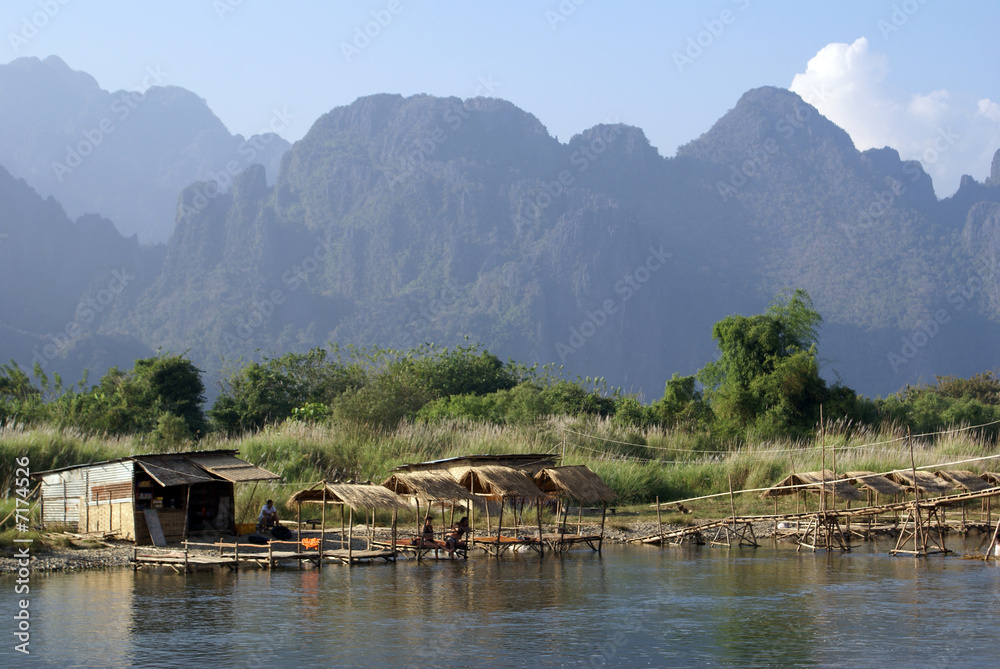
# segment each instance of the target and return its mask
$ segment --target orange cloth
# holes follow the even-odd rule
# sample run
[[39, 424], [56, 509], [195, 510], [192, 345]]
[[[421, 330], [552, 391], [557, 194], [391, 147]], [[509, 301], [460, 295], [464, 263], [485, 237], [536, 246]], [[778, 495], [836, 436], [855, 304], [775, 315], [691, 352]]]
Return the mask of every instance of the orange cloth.
[[304, 549], [309, 550], [314, 550], [318, 549], [320, 542], [319, 538], [304, 538], [300, 540]]

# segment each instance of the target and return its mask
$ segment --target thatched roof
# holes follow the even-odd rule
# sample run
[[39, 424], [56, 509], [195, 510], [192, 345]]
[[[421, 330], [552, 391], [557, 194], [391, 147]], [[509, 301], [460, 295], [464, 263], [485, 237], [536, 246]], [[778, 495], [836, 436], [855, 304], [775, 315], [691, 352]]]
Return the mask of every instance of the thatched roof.
[[982, 474], [982, 478], [994, 486], [1000, 486], [1000, 473], [994, 472], [986, 472]]
[[894, 495], [906, 492], [904, 487], [880, 474], [868, 471], [850, 471], [845, 474], [846, 481], [856, 485], [860, 485], [882, 495]]
[[540, 499], [546, 496], [526, 474], [511, 468], [493, 465], [477, 467], [471, 467], [461, 472], [458, 478], [460, 484], [475, 494], [487, 496], [497, 499], [504, 497], [524, 499]]
[[397, 494], [413, 496], [425, 502], [448, 501], [473, 501], [473, 496], [468, 489], [459, 484], [455, 478], [442, 471], [396, 471], [380, 485], [393, 491]]
[[851, 500], [859, 500], [864, 498], [860, 491], [844, 480], [837, 480], [836, 474], [828, 469], [823, 472], [793, 473], [763, 493], [762, 497], [775, 497], [787, 495], [792, 495], [804, 490], [819, 494], [821, 489], [825, 490], [828, 494], [832, 494], [837, 498]]
[[[944, 494], [952, 491], [956, 486], [952, 483], [946, 481], [927, 471], [916, 470], [916, 487], [920, 492], [928, 494]], [[914, 485], [913, 472], [910, 470], [898, 470], [885, 475], [891, 480], [906, 487], [908, 491], [913, 491]]]
[[617, 498], [616, 493], [595, 473], [584, 465], [574, 465], [548, 468], [544, 469], [534, 476], [534, 482], [543, 492], [555, 494], [564, 494], [568, 497], [583, 503], [605, 503], [614, 502]]
[[[326, 504], [343, 504], [354, 510], [369, 509], [396, 509], [405, 510], [409, 508], [404, 499], [390, 490], [382, 486], [370, 484], [325, 483], [326, 499]], [[311, 488], [294, 493], [289, 500], [289, 505], [301, 503], [324, 503], [324, 482], [320, 482]]]
[[988, 482], [978, 475], [970, 471], [962, 470], [953, 470], [951, 471], [939, 471], [935, 473], [938, 477], [955, 484], [955, 487], [959, 487], [971, 492], [988, 489], [995, 486]]

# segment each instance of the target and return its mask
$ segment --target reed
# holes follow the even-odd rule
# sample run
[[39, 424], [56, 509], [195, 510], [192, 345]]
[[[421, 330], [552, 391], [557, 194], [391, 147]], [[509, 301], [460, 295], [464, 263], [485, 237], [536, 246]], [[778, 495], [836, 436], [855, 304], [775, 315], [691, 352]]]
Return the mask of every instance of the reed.
[[[289, 421], [248, 436], [227, 438], [212, 434], [199, 442], [174, 445], [171, 450], [235, 449], [246, 459], [284, 477], [284, 482], [258, 485], [253, 499], [271, 496], [281, 505], [293, 491], [321, 480], [339, 478], [379, 482], [398, 464], [471, 454], [542, 453], [565, 455], [564, 464], [585, 464], [598, 473], [619, 496], [622, 505], [674, 500], [728, 491], [730, 476], [735, 489], [767, 487], [792, 472], [820, 470], [825, 446], [827, 468], [832, 468], [834, 450], [838, 471], [867, 470], [879, 472], [910, 468], [910, 452], [905, 430], [895, 424], [874, 428], [843, 421], [829, 424], [825, 436], [807, 440], [760, 440], [750, 433], [737, 442], [704, 433], [658, 427], [645, 430], [624, 428], [609, 419], [552, 417], [533, 425], [504, 425], [464, 420], [429, 423], [408, 421], [390, 429], [341, 424], [314, 424]], [[158, 445], [138, 437], [101, 437], [66, 428], [8, 426], [0, 430], [0, 478], [9, 494], [17, 456], [28, 455], [33, 471], [117, 458], [138, 453], [157, 452]], [[982, 457], [994, 453], [996, 445], [989, 437], [960, 425], [940, 434], [913, 438], [913, 457], [917, 466]], [[239, 486], [237, 509], [255, 515], [249, 501], [251, 486]], [[989, 460], [960, 466], [976, 472], [1000, 469], [1000, 463]]]

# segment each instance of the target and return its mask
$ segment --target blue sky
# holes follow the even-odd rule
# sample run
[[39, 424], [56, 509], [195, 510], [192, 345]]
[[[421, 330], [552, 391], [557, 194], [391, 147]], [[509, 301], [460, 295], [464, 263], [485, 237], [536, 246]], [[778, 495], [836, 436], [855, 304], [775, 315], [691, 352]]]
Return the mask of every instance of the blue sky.
[[797, 3], [756, 0], [629, 2], [563, 0], [499, 3], [411, 0], [266, 2], [262, 0], [174, 0], [167, 2], [56, 0], [5, 0], [0, 7], [0, 63], [19, 57], [59, 55], [71, 68], [88, 72], [107, 90], [138, 88], [149, 66], [166, 73], [165, 81], [200, 94], [231, 131], [249, 135], [265, 127], [278, 108], [294, 117], [281, 134], [292, 141], [300, 138], [321, 114], [368, 94], [384, 92], [469, 97], [481, 93], [504, 98], [536, 116], [561, 142], [597, 123], [616, 120], [640, 127], [664, 157], [705, 131], [749, 89], [764, 85], [791, 87], [849, 132], [859, 148], [888, 145], [926, 164], [940, 197], [953, 193], [963, 172], [982, 180], [988, 173], [992, 154], [1000, 146], [999, 3], [983, 0], [956, 3], [939, 0], [819, 0]]

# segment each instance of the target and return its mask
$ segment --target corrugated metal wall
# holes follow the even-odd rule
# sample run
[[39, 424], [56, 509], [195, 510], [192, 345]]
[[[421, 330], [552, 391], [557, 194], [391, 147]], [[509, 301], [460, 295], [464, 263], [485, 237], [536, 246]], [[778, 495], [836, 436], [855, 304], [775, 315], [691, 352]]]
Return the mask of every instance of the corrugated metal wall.
[[81, 514], [80, 501], [86, 498], [90, 506], [131, 501], [132, 493], [133, 461], [126, 461], [78, 468], [46, 475], [43, 479], [42, 489], [43, 507], [43, 525], [57, 524], [77, 528]]

